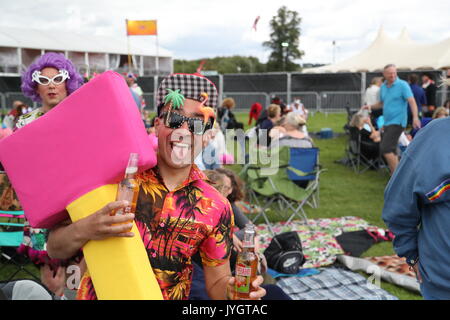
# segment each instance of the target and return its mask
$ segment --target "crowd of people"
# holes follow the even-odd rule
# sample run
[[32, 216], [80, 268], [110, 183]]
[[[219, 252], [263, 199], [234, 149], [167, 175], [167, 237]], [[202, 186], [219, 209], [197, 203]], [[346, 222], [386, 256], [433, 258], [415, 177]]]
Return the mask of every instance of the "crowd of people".
[[[49, 292], [59, 299], [75, 298], [66, 288], [66, 267], [75, 264], [81, 271], [82, 277], [76, 291], [76, 299], [98, 299], [82, 253], [82, 248], [88, 241], [105, 239], [111, 237], [130, 237], [137, 236], [129, 231], [130, 223], [134, 221], [142, 238], [164, 299], [233, 299], [234, 293], [236, 256], [243, 248], [243, 227], [250, 222], [236, 204], [245, 199], [245, 187], [239, 177], [224, 165], [235, 163], [234, 156], [227, 151], [226, 137], [228, 130], [242, 130], [244, 126], [233, 113], [236, 104], [233, 98], [225, 98], [216, 112], [210, 112], [219, 102], [216, 86], [206, 78], [197, 74], [171, 74], [162, 81], [158, 90], [156, 115], [150, 122], [142, 90], [138, 85], [136, 75], [129, 73], [123, 75], [138, 109], [141, 113], [157, 156], [157, 166], [137, 175], [140, 189], [135, 212], [110, 216], [111, 211], [129, 205], [122, 201], [115, 201], [86, 217], [74, 222], [69, 220], [61, 222], [49, 229], [35, 229], [25, 221], [23, 244], [18, 251], [39, 267], [43, 288], [41, 298]], [[436, 106], [436, 86], [429, 73], [422, 76], [422, 88], [418, 84], [418, 76], [410, 75], [408, 83], [398, 78], [396, 66], [391, 64], [384, 67], [384, 80], [380, 77], [374, 78], [366, 92], [364, 105], [351, 119], [350, 125], [358, 130], [365, 141], [372, 143], [373, 148], [367, 149], [368, 157], [383, 156], [394, 176], [387, 188], [383, 218], [396, 236], [394, 247], [399, 255], [405, 257], [422, 282], [425, 298], [448, 298], [448, 275], [433, 264], [438, 259], [426, 253], [430, 250], [445, 262], [448, 257], [444, 254], [448, 238], [443, 226], [448, 226], [445, 197], [440, 197], [448, 188], [448, 172], [445, 165], [432, 165], [426, 170], [418, 171], [418, 163], [436, 164], [432, 159], [439, 151], [421, 148], [446, 128], [448, 120], [436, 120], [424, 134], [404, 134], [408, 125], [416, 131], [422, 127], [421, 119], [429, 117], [436, 119], [449, 117], [449, 100], [441, 107]], [[12, 131], [28, 125], [54, 108], [83, 84], [83, 80], [70, 60], [58, 53], [47, 53], [34, 62], [22, 76], [22, 92], [41, 106], [32, 110], [20, 101], [15, 101], [12, 111], [3, 119], [3, 127]], [[311, 148], [315, 146], [307, 130], [308, 111], [298, 96], [288, 106], [278, 97], [274, 97], [266, 109], [258, 102], [251, 106], [247, 123], [256, 125], [244, 135], [249, 138], [251, 133], [257, 136], [258, 148], [288, 147], [293, 148]], [[259, 255], [260, 272], [252, 284], [251, 299], [291, 299], [279, 287], [265, 284], [262, 275], [266, 272], [267, 264], [263, 255]], [[406, 144], [412, 142], [399, 166], [398, 145], [406, 136]], [[28, 291], [38, 283], [27, 283], [23, 290]], [[245, 139], [240, 141], [242, 153], [246, 153]], [[437, 139], [443, 146], [447, 143], [442, 134]], [[431, 236], [437, 234], [440, 238], [438, 246]], [[10, 184], [5, 174], [2, 189]], [[254, 244], [258, 252], [258, 238]], [[418, 193], [427, 196], [418, 199]]]
[[391, 64], [384, 67], [383, 77], [374, 77], [365, 92], [363, 105], [360, 110], [353, 115], [348, 126], [358, 129], [363, 145], [361, 152], [365, 159], [374, 159], [381, 155], [389, 167], [391, 174], [393, 174], [399, 162], [399, 156], [410, 143], [419, 129], [432, 120], [449, 116], [450, 101], [446, 100], [442, 106], [436, 108], [436, 85], [431, 74], [425, 72], [422, 76], [422, 86], [419, 85], [419, 76], [415, 74], [410, 74], [407, 81], [400, 79], [397, 74], [397, 67]]

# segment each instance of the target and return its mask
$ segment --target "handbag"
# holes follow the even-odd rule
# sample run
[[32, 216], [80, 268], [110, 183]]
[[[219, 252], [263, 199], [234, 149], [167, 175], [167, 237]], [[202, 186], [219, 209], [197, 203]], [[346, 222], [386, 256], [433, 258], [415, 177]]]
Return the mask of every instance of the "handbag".
[[279, 234], [274, 237], [264, 252], [267, 261], [268, 267], [280, 273], [289, 274], [294, 274], [298, 273], [302, 266], [306, 261], [306, 260], [303, 254], [301, 241], [298, 232], [292, 231]]

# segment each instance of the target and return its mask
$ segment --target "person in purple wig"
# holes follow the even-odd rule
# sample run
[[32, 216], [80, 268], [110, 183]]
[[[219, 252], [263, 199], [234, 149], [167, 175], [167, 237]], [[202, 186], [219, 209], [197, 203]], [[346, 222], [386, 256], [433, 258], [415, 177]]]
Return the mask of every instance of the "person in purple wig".
[[23, 93], [34, 101], [42, 103], [39, 111], [45, 113], [54, 107], [66, 97], [75, 91], [83, 84], [83, 80], [81, 76], [76, 70], [72, 62], [60, 53], [49, 52], [38, 58], [22, 75], [22, 83], [21, 88]]
[[[83, 80], [81, 76], [74, 67], [73, 63], [62, 54], [59, 53], [49, 52], [38, 58], [22, 75], [22, 83], [21, 88], [23, 93], [34, 101], [41, 103], [40, 107], [20, 117], [17, 122], [16, 129], [19, 129], [37, 119], [55, 107], [69, 95], [79, 88], [83, 84]], [[32, 228], [26, 220], [25, 222], [23, 242], [18, 249], [18, 252], [28, 257], [40, 270], [41, 282], [56, 295], [61, 296], [65, 288], [65, 266], [70, 262], [48, 258], [46, 246], [47, 230]]]

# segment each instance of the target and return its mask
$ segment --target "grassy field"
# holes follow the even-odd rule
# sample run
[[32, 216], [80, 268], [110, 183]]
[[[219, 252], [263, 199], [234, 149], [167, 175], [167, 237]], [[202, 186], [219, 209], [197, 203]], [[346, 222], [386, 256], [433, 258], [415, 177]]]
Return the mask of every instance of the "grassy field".
[[[348, 216], [359, 216], [371, 224], [383, 228], [387, 228], [381, 218], [381, 213], [383, 205], [383, 190], [389, 179], [387, 172], [380, 172], [368, 171], [362, 174], [356, 174], [350, 168], [334, 162], [345, 157], [346, 138], [343, 134], [343, 127], [346, 121], [346, 114], [329, 114], [315, 113], [308, 121], [308, 132], [318, 132], [322, 128], [330, 128], [336, 133], [341, 134], [337, 138], [320, 140], [315, 138], [315, 143], [320, 149], [320, 159], [321, 165], [328, 170], [321, 177], [320, 188], [320, 207], [316, 209], [306, 208], [306, 212], [309, 218], [324, 218]], [[383, 282], [381, 287], [401, 299], [421, 299], [421, 296], [391, 284]], [[394, 254], [391, 242], [384, 242], [375, 245], [362, 255], [365, 257], [390, 255]], [[244, 123], [247, 130], [247, 113], [236, 113], [238, 120]], [[4, 278], [9, 271], [3, 269], [0, 273], [0, 280]], [[18, 278], [28, 278], [27, 274], [21, 273]]]
[[[330, 114], [316, 113], [308, 119], [308, 131], [312, 133], [318, 132], [323, 128], [331, 128], [338, 137], [331, 139], [315, 139], [314, 143], [320, 148], [320, 163], [327, 171], [321, 175], [320, 188], [320, 206], [316, 210], [306, 206], [306, 211], [308, 218], [325, 218], [349, 216], [357, 216], [376, 226], [387, 228], [381, 217], [383, 205], [383, 195], [384, 189], [389, 179], [389, 175], [386, 170], [378, 172], [370, 170], [362, 174], [357, 174], [350, 168], [335, 162], [345, 157], [345, 149], [347, 142], [343, 127], [346, 122], [347, 114]], [[365, 257], [391, 255], [395, 254], [391, 242], [383, 242], [373, 246], [362, 255]], [[382, 282], [382, 288], [388, 291], [400, 299], [421, 299], [420, 295], [388, 283]], [[236, 113], [239, 122], [243, 122], [247, 130], [248, 117], [246, 113]]]

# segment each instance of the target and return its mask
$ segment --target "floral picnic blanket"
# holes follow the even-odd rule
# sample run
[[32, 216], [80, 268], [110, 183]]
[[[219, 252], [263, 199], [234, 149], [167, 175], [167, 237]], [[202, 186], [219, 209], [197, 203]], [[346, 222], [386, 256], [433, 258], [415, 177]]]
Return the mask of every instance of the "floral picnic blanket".
[[[301, 221], [292, 221], [288, 224], [283, 222], [272, 224], [272, 229], [275, 234], [291, 231], [297, 231], [301, 240], [304, 254], [306, 261], [302, 268], [316, 268], [330, 265], [334, 263], [337, 255], [344, 254], [344, 252], [338, 243], [335, 238], [344, 232], [348, 232], [362, 230], [371, 227], [366, 221], [358, 217], [346, 216], [346, 217], [323, 219], [308, 219], [308, 227]], [[261, 224], [257, 226], [257, 233], [260, 239], [260, 251], [263, 252], [268, 246], [272, 239], [272, 235], [269, 230], [267, 224]]]
[[409, 266], [406, 262], [405, 258], [401, 258], [397, 256], [393, 255], [394, 256], [387, 256], [375, 257], [365, 258], [368, 260], [376, 264], [380, 267], [387, 270], [388, 271], [408, 276], [413, 277], [415, 278], [415, 274], [414, 271], [410, 270]]

